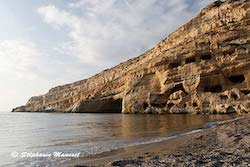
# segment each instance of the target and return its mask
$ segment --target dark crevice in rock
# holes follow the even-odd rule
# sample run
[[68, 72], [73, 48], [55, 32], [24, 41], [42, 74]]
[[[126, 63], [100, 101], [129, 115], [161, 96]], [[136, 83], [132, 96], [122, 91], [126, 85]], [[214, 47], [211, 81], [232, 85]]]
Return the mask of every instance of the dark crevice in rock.
[[222, 92], [223, 88], [222, 89], [222, 85], [214, 85], [212, 86], [205, 86], [204, 91], [207, 92], [218, 93]]
[[250, 94], [250, 90], [241, 90], [242, 93], [246, 95]]
[[245, 76], [243, 75], [232, 75], [234, 76], [230, 76], [229, 79], [231, 82], [236, 84], [241, 83], [245, 81]]
[[180, 90], [182, 90], [186, 95], [187, 93], [184, 88], [181, 82], [180, 84], [178, 84], [170, 90], [170, 94], [171, 94]]
[[226, 95], [220, 95], [220, 99], [225, 100], [229, 99], [228, 98], [228, 96]]
[[239, 99], [238, 95], [234, 94], [236, 93], [231, 93], [231, 96], [233, 100], [235, 100]]
[[148, 107], [148, 103], [146, 102], [144, 102], [143, 105], [144, 110], [146, 110]]

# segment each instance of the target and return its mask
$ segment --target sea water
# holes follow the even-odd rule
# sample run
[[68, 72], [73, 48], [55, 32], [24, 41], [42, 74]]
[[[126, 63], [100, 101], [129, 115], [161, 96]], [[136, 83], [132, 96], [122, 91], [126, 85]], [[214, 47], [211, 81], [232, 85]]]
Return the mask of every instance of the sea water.
[[58, 165], [72, 159], [86, 156], [124, 147], [156, 142], [170, 138], [174, 136], [186, 133], [198, 132], [203, 128], [215, 124], [211, 122], [227, 120], [234, 118], [236, 116], [224, 115], [136, 115], [114, 114], [75, 114], [53, 113], [22, 113], [0, 112], [0, 166], [51, 166]]

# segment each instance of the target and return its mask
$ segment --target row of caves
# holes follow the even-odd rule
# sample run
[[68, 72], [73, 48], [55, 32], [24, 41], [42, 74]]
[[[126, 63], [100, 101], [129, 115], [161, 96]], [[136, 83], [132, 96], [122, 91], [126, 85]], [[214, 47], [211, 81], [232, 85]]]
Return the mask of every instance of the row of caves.
[[[181, 113], [186, 112], [186, 108], [190, 107], [195, 108], [208, 108], [211, 106], [211, 102], [207, 101], [192, 100], [190, 93], [186, 91], [183, 85], [183, 82], [179, 82], [172, 87], [168, 89], [165, 93], [156, 93], [154, 100], [150, 99], [143, 102], [137, 102], [141, 104], [141, 109], [148, 113], [154, 113], [155, 110], [159, 110], [167, 109], [167, 112], [176, 107], [176, 106], [180, 108], [176, 111], [171, 112], [177, 112]], [[196, 90], [199, 94], [210, 93], [214, 94], [218, 94], [219, 99], [223, 101], [227, 101], [228, 99], [235, 100], [239, 100], [240, 96], [236, 93], [232, 92], [228, 95], [224, 95], [223, 92], [244, 83], [246, 80], [246, 76], [240, 73], [236, 73], [225, 77], [224, 75], [220, 74], [211, 74], [203, 76], [202, 75], [200, 80], [199, 85]], [[112, 98], [98, 101], [86, 101], [82, 103], [77, 112], [102, 113], [122, 113], [123, 109], [123, 98], [115, 99]], [[239, 92], [247, 96], [250, 94], [250, 90], [246, 89], [241, 89]], [[192, 62], [195, 60], [190, 58], [191, 59], [186, 59], [186, 62]], [[147, 91], [150, 93], [150, 90]], [[229, 110], [232, 111], [232, 109]]]
[[[225, 86], [227, 88], [229, 86], [234, 86], [238, 84], [242, 84], [245, 80], [245, 78], [244, 74], [238, 74], [236, 75], [231, 75], [226, 78], [223, 78], [220, 76], [215, 76], [214, 78], [210, 77], [200, 82], [203, 82], [203, 90], [204, 92], [219, 93], [225, 90]], [[221, 80], [223, 80], [224, 82], [222, 85]], [[220, 80], [221, 77], [222, 79]]]
[[[141, 106], [142, 110], [148, 113], [153, 113], [157, 110], [167, 109], [169, 113], [169, 111], [177, 106], [179, 108], [177, 112], [181, 113], [186, 112], [186, 108], [190, 107], [197, 110], [206, 109], [210, 108], [212, 106], [212, 102], [203, 97], [203, 96], [207, 94], [212, 96], [211, 97], [207, 96], [208, 99], [212, 97], [217, 101], [221, 100], [221, 103], [229, 101], [238, 101], [241, 97], [239, 93], [248, 96], [250, 93], [250, 89], [239, 89], [239, 92], [235, 91], [231, 91], [227, 94], [223, 93], [227, 90], [233, 90], [233, 89], [241, 86], [246, 80], [246, 75], [238, 73], [236, 74], [232, 74], [224, 78], [225, 76], [221, 74], [212, 74], [202, 77], [201, 78], [198, 86], [196, 89], [197, 94], [193, 95], [186, 91], [183, 85], [183, 82], [179, 82], [169, 89], [164, 93], [152, 93], [148, 92], [152, 96], [143, 102], [138, 102]], [[121, 113], [123, 109], [123, 100], [118, 98], [117, 100], [109, 101], [109, 106], [114, 106], [113, 110], [105, 110], [113, 113]], [[234, 113], [235, 108], [228, 106], [225, 112]], [[195, 98], [191, 96], [196, 96], [199, 98], [193, 99]]]
[[[250, 89], [239, 89], [246, 80], [246, 76], [243, 74], [232, 74], [224, 78], [224, 75], [220, 74], [215, 75], [209, 75], [205, 77], [201, 77], [200, 83], [196, 90], [194, 94], [191, 94], [184, 89], [183, 83], [179, 83], [167, 91], [163, 94], [158, 94], [154, 99], [158, 100], [151, 100], [143, 102], [143, 109], [148, 113], [155, 113], [161, 112], [162, 109], [165, 109], [166, 112], [175, 113], [184, 113], [189, 112], [193, 113], [195, 111], [188, 111], [187, 108], [196, 109], [196, 112], [203, 112], [203, 114], [205, 109], [206, 110], [213, 114], [218, 113], [218, 109], [225, 113], [236, 113], [238, 108], [244, 104], [237, 103], [245, 94], [244, 98], [250, 95]], [[222, 109], [221, 108], [213, 109], [213, 105], [221, 103], [222, 104], [227, 103], [229, 104], [229, 102], [240, 105], [237, 107], [229, 105], [225, 105], [226, 106], [221, 105]], [[246, 111], [244, 106], [242, 110]], [[159, 99], [166, 98], [162, 100]], [[212, 109], [212, 111], [208, 111]], [[175, 108], [175, 110], [172, 109]]]
[[189, 57], [184, 60], [178, 60], [170, 62], [168, 67], [171, 69], [174, 68], [176, 68], [183, 65], [193, 63], [199, 62], [203, 60], [205, 61], [210, 60], [212, 59], [212, 55], [209, 53], [205, 54], [204, 54], [200, 56], [197, 56]]
[[[202, 107], [203, 108], [207, 108], [211, 105], [209, 101], [198, 102], [198, 101], [192, 99], [191, 95], [185, 90], [182, 83], [178, 83], [173, 87], [169, 89], [163, 94], [159, 93], [157, 95], [156, 100], [145, 100], [143, 103], [139, 102], [142, 110], [146, 111], [148, 113], [153, 113], [152, 108], [157, 109], [162, 109], [166, 108], [169, 110], [174, 107], [178, 106], [184, 109], [190, 106], [194, 108]], [[234, 100], [238, 100], [240, 99], [239, 95], [235, 93], [231, 93], [231, 95], [226, 96], [222, 94], [225, 90], [229, 90], [243, 83], [247, 79], [243, 73], [239, 73], [227, 75], [223, 74], [219, 69], [215, 74], [201, 74], [201, 79], [196, 91], [200, 94], [212, 93], [213, 94], [218, 94], [219, 99], [225, 101], [229, 99]], [[204, 61], [208, 61], [214, 59], [210, 53], [205, 54], [201, 54], [196, 56], [189, 57], [183, 60], [178, 60], [170, 62], [168, 65], [169, 68], [174, 68], [178, 67], [182, 65]], [[114, 106], [114, 110], [111, 112], [121, 113], [123, 109], [123, 99], [118, 99], [120, 100], [115, 100], [109, 104]], [[250, 90], [246, 89], [239, 91], [246, 96], [250, 94]], [[227, 109], [231, 111], [233, 109]]]

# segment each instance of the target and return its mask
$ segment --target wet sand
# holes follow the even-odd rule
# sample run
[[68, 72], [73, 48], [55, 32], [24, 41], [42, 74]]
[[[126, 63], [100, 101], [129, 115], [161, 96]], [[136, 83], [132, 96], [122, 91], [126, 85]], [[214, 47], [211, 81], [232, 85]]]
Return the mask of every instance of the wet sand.
[[140, 166], [155, 167], [162, 166], [233, 166], [250, 166], [250, 115], [246, 115], [241, 119], [220, 125], [216, 127], [204, 130], [205, 131], [185, 135], [152, 144], [148, 144], [124, 148], [92, 156], [81, 158], [66, 163], [62, 166], [74, 166], [78, 167], [83, 166], [117, 166], [121, 167]]

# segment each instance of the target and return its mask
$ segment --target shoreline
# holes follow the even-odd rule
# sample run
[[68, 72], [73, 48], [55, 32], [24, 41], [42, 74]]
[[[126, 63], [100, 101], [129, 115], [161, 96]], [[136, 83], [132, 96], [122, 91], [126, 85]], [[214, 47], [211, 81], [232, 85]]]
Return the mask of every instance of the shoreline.
[[[250, 117], [244, 114], [241, 118], [237, 117], [231, 120], [221, 121], [215, 125], [211, 122], [211, 126], [204, 129], [198, 129], [174, 136], [170, 136], [168, 139], [161, 141], [133, 146], [126, 147], [98, 154], [80, 158], [65, 163], [60, 165], [65, 167], [74, 166], [80, 167], [81, 166], [124, 166], [128, 165], [133, 166], [169, 166], [178, 164], [183, 165], [188, 162], [192, 166], [202, 165], [203, 161], [199, 160], [207, 156], [212, 156], [206, 158], [210, 165], [207, 166], [213, 166], [212, 164], [222, 164], [221, 158], [214, 158], [221, 154], [230, 156], [237, 160], [225, 162], [224, 163], [240, 165], [242, 166], [250, 164], [250, 153], [249, 146], [250, 148]], [[245, 152], [238, 155], [238, 154], [234, 156], [232, 152], [237, 150]], [[229, 148], [230, 152], [224, 152]], [[196, 153], [203, 153], [201, 155]]]

